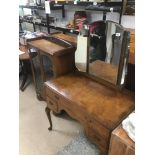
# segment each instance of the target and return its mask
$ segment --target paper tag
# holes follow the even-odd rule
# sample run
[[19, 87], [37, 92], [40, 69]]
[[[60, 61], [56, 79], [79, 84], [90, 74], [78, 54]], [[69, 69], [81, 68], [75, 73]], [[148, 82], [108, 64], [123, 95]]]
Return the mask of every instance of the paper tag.
[[120, 33], [118, 33], [114, 34], [118, 37], [120, 37]]
[[97, 5], [97, 2], [93, 2], [93, 5]]
[[110, 11], [113, 12], [113, 8], [110, 8]]
[[77, 1], [74, 1], [75, 6], [77, 3]]
[[45, 12], [46, 14], [50, 14], [51, 13], [50, 6], [50, 2], [49, 1], [45, 1]]

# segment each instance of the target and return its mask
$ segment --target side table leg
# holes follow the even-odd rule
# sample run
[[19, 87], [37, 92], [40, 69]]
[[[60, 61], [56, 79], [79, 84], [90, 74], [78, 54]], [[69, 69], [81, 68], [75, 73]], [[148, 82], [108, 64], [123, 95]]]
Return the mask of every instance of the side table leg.
[[46, 106], [45, 111], [47, 115], [48, 121], [49, 119], [50, 127], [49, 126], [48, 130], [52, 130], [52, 124], [50, 112], [51, 110], [47, 107]]

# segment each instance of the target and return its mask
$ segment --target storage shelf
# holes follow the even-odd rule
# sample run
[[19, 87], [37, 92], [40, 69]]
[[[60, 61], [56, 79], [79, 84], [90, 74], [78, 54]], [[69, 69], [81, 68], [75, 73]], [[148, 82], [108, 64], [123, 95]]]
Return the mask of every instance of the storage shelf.
[[[18, 6], [21, 8], [25, 8], [34, 9], [45, 10], [45, 6], [37, 6], [23, 5]], [[63, 9], [64, 6], [59, 4], [51, 4], [50, 7], [51, 10], [59, 10]]]
[[45, 7], [43, 6], [35, 6], [25, 5], [21, 5], [18, 7], [23, 8], [36, 9], [45, 10]]
[[42, 23], [34, 22], [31, 20], [27, 20], [23, 19], [20, 23], [25, 22], [40, 26], [47, 27], [48, 29], [48, 27], [53, 29], [58, 30], [69, 33], [73, 34], [77, 34], [75, 35], [79, 34], [79, 31], [75, 30], [76, 29], [71, 29], [63, 27], [62, 27], [51, 25], [48, 26], [46, 23]]
[[121, 10], [121, 7], [119, 6], [111, 7], [113, 6], [101, 6], [95, 5], [91, 5], [89, 6], [88, 6], [84, 9], [88, 10], [99, 11], [112, 12], [119, 12], [120, 14]]
[[[119, 2], [76, 2], [76, 5], [74, 1], [57, 1], [57, 3], [54, 1], [50, 2], [50, 9], [53, 10], [57, 10], [61, 9], [62, 11], [62, 17], [65, 17], [65, 13], [64, 6], [67, 5], [72, 5], [77, 6], [75, 5], [81, 6], [85, 6], [85, 10], [98, 11], [103, 11], [103, 20], [106, 20], [106, 12], [116, 12], [120, 13], [119, 23], [121, 23], [122, 10], [123, 6], [123, 0]], [[59, 30], [65, 32], [74, 34], [78, 34], [80, 33], [76, 30], [62, 27], [52, 26], [54, 25], [49, 25], [49, 14], [46, 14], [47, 23], [39, 23], [35, 22], [35, 23], [31, 20], [25, 20], [24, 18], [23, 22], [27, 22], [33, 24], [35, 30], [35, 25], [37, 25], [47, 27], [48, 33], [50, 33], [50, 28], [53, 29]], [[45, 10], [45, 6], [37, 6], [23, 5], [18, 6], [21, 8], [25, 8], [36, 9]]]
[[[74, 3], [74, 1], [67, 1], [69, 2], [65, 1], [57, 1], [57, 3], [54, 2], [54, 1], [50, 3], [55, 4], [70, 5], [74, 5], [85, 6], [92, 5], [95, 3], [93, 2], [77, 2], [77, 4]], [[122, 2], [96, 2], [96, 5], [100, 5], [111, 6], [122, 6]]]
[[40, 26], [48, 27], [46, 23], [42, 23], [34, 22], [31, 20], [27, 20], [23, 19], [22, 22], [26, 22], [29, 23]]

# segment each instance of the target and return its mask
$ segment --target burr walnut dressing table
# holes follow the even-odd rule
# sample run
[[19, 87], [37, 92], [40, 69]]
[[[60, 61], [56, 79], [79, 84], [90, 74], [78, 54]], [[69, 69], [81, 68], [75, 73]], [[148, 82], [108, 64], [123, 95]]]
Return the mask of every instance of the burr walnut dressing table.
[[[126, 118], [134, 109], [134, 94], [131, 92], [123, 88], [125, 80], [127, 69], [126, 67], [128, 62], [128, 49], [129, 33], [123, 30], [121, 26], [113, 22], [105, 22], [106, 30], [106, 36], [107, 44], [106, 42], [107, 49], [111, 49], [112, 52], [106, 51], [108, 56], [104, 60], [100, 57], [94, 59], [92, 56], [92, 52], [96, 52], [96, 48], [91, 48], [86, 51], [83, 51], [86, 56], [86, 62], [82, 62], [84, 64], [81, 66], [86, 66], [85, 72], [80, 72], [80, 68], [77, 67], [76, 64], [81, 62], [76, 62], [76, 58], [74, 57], [75, 49], [76, 51], [74, 44], [64, 47], [69, 49], [67, 53], [68, 53], [72, 56], [66, 57], [66, 50], [63, 50], [55, 52], [56, 60], [53, 59], [54, 55], [53, 55], [47, 51], [50, 50], [54, 50], [55, 46], [51, 45], [51, 49], [48, 49], [45, 45], [44, 50], [52, 57], [52, 62], [55, 67], [54, 71], [55, 77], [45, 82], [44, 87], [47, 106], [45, 110], [50, 124], [49, 130], [52, 130], [52, 122], [50, 113], [51, 109], [54, 114], [60, 114], [63, 110], [67, 112], [70, 116], [79, 121], [83, 126], [85, 130], [87, 136], [100, 148], [103, 153], [107, 154], [109, 149], [110, 139], [112, 131], [120, 124], [122, 120]], [[67, 40], [63, 34], [59, 39], [63, 38], [65, 44]], [[99, 49], [100, 45], [94, 45], [99, 48], [97, 52], [102, 52], [102, 49]], [[94, 65], [99, 65], [101, 68], [101, 74], [99, 71], [98, 67]], [[115, 55], [118, 50], [117, 59]], [[53, 37], [58, 39], [58, 35]], [[108, 69], [109, 71], [104, 70], [104, 68]], [[32, 42], [28, 44], [32, 46]], [[113, 78], [106, 79], [111, 76]], [[103, 76], [102, 74], [109, 73]], [[94, 71], [96, 67], [98, 70]], [[99, 38], [103, 38], [100, 35]], [[68, 40], [69, 43], [72, 40]], [[91, 45], [91, 39], [90, 41], [90, 47]], [[60, 73], [59, 70], [63, 70]], [[112, 36], [114, 36], [112, 40]], [[107, 66], [105, 65], [107, 62]]]

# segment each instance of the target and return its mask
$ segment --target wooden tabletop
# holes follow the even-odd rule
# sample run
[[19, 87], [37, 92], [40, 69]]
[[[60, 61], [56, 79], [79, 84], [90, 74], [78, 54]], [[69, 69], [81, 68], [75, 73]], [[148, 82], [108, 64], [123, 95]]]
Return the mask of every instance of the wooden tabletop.
[[51, 34], [52, 36], [57, 38], [62, 39], [71, 43], [75, 45], [77, 44], [77, 37], [69, 35], [68, 35], [61, 33], [54, 33], [56, 34]]
[[45, 52], [51, 55], [53, 55], [60, 51], [64, 50], [66, 48], [64, 47], [52, 42], [45, 39], [35, 39], [37, 40], [29, 41], [28, 44], [29, 45], [40, 50]]
[[57, 93], [63, 96], [69, 100], [70, 100], [72, 104], [74, 102], [77, 106], [81, 107], [81, 110], [86, 111], [91, 115], [97, 120], [111, 130], [113, 130], [127, 115], [133, 111], [134, 107], [134, 96], [119, 91], [111, 88], [109, 88], [94, 81], [84, 76], [77, 74], [73, 73], [75, 74], [70, 74], [63, 76], [57, 78], [46, 82], [45, 85], [56, 92]]

